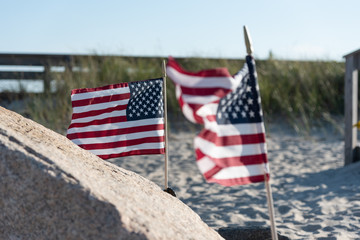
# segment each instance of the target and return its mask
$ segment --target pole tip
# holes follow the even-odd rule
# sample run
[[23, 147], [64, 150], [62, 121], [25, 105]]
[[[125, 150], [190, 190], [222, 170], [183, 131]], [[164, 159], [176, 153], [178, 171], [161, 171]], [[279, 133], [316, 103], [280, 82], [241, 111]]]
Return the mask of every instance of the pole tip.
[[253, 51], [252, 42], [251, 38], [246, 26], [243, 27], [244, 33], [244, 35], [246, 48], [248, 55], [252, 55]]

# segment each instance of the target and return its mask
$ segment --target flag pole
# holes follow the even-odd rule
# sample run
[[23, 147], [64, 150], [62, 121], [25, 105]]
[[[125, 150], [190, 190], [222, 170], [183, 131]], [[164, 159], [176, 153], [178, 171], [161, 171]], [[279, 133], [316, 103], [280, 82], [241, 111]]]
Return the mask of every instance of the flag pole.
[[[270, 182], [266, 168], [265, 167], [264, 171], [265, 189], [266, 187], [267, 197], [268, 208], [270, 219], [271, 229], [272, 239], [274, 240], [278, 240], [278, 238], [275, 221], [274, 209], [273, 204], [273, 200]], [[250, 35], [246, 26], [243, 27], [246, 49], [248, 55], [252, 55], [253, 51], [252, 42]]]
[[270, 180], [266, 171], [265, 172], [264, 176], [265, 178], [265, 185], [267, 193], [268, 208], [270, 219], [271, 227], [272, 239], [274, 240], [278, 240], [277, 232], [276, 227], [275, 221], [275, 217], [273, 203], [272, 191], [271, 190]]
[[166, 85], [166, 80], [167, 76], [166, 71], [166, 60], [164, 59], [162, 63], [163, 77], [163, 90], [164, 108], [164, 114], [165, 132], [165, 175], [165, 189], [168, 189], [168, 129], [167, 110], [167, 104]]

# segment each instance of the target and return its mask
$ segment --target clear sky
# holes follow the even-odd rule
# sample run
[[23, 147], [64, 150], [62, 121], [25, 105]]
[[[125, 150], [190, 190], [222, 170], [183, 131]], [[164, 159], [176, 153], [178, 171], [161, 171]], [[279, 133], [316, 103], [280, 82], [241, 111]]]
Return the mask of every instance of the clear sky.
[[183, 0], [179, 1], [149, 0], [104, 0], [100, 1], [87, 0], [33, 1], [17, 0], [8, 1], [2, 0], [0, 4], [0, 53], [92, 53], [118, 55], [187, 57], [192, 56], [222, 58], [243, 58], [246, 54], [243, 33], [243, 25], [248, 27], [253, 43], [255, 58], [266, 59], [271, 51], [276, 58], [306, 60], [331, 60], [342, 61], [344, 55], [360, 48], [360, 0], [303, 0], [299, 1], [285, 0], [222, 0]]

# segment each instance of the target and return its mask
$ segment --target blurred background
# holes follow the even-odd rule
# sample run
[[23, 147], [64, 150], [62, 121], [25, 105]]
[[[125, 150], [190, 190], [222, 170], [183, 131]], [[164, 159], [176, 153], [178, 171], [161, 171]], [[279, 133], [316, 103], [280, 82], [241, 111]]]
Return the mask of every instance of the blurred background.
[[[71, 118], [70, 90], [75, 88], [92, 87], [127, 81], [135, 81], [162, 76], [161, 61], [169, 56], [175, 57], [184, 68], [191, 71], [197, 71], [205, 68], [226, 67], [234, 74], [242, 67], [246, 53], [243, 32], [244, 24], [248, 27], [253, 43], [265, 121], [267, 125], [284, 121], [298, 132], [311, 132], [312, 128], [329, 124], [341, 132], [343, 127], [344, 89], [344, 78], [345, 70], [344, 55], [360, 48], [360, 32], [355, 28], [360, 21], [358, 12], [360, 2], [354, 0], [334, 1], [314, 1], [306, 0], [299, 2], [281, 0], [269, 1], [241, 1], [231, 0], [223, 2], [208, 0], [172, 2], [168, 1], [80, 1], [55, 2], [43, 1], [13, 1], [0, 3], [0, 21], [2, 33], [0, 40], [0, 106], [6, 107], [64, 134]], [[174, 120], [182, 116], [176, 101], [173, 84], [169, 81], [168, 87], [169, 111]]]

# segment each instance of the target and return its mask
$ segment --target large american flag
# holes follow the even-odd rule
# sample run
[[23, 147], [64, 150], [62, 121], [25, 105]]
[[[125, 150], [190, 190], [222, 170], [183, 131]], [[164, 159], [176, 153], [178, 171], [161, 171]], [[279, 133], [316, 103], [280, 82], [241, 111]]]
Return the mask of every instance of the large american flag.
[[[261, 103], [255, 68], [255, 62], [251, 56], [247, 56], [245, 65], [238, 73], [229, 78], [225, 78], [230, 84], [227, 91], [223, 91], [221, 95], [216, 95], [216, 99], [203, 104], [195, 110], [195, 116], [201, 118], [204, 124], [204, 128], [197, 137], [195, 137], [194, 144], [198, 167], [208, 182], [214, 182], [226, 186], [239, 185], [264, 181], [265, 175], [269, 176], [266, 145], [265, 142], [265, 132], [261, 107]], [[182, 79], [176, 77], [182, 75], [169, 73], [169, 75], [174, 82], [180, 86]], [[205, 83], [209, 80], [209, 76], [204, 76], [202, 80], [194, 79], [199, 81]], [[194, 85], [198, 92], [205, 87]], [[187, 84], [194, 75], [188, 75]], [[210, 82], [214, 79], [210, 76]], [[181, 94], [178, 100], [181, 101]]]
[[163, 89], [163, 78], [135, 82], [114, 84], [95, 88], [72, 89], [71, 96], [73, 111], [71, 123], [67, 131], [67, 137], [76, 144], [85, 149], [93, 153], [103, 159], [107, 159], [132, 155], [153, 154], [165, 154], [164, 134]]

